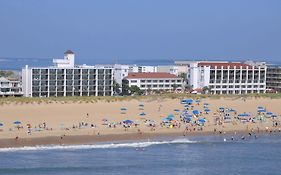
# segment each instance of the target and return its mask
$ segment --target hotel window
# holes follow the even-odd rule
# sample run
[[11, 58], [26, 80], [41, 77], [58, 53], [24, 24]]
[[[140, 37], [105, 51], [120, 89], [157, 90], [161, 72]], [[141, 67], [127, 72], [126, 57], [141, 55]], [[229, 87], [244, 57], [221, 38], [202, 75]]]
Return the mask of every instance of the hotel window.
[[146, 87], [144, 86], [146, 85], [141, 85], [142, 88]]
[[131, 80], [131, 83], [137, 83], [137, 80]]
[[153, 83], [157, 83], [159, 81], [157, 80], [153, 80]]
[[174, 81], [176, 80], [171, 80], [172, 83], [176, 82]]
[[240, 86], [239, 85], [235, 85], [235, 88], [240, 88]]
[[169, 83], [171, 81], [169, 80], [165, 80], [166, 83]]
[[165, 85], [165, 87], [170, 87], [170, 85]]
[[145, 80], [141, 80], [141, 83], [145, 83]]
[[161, 83], [165, 82], [163, 80], [159, 80], [160, 84]]
[[147, 80], [148, 83], [152, 82], [150, 81], [152, 80]]
[[157, 85], [153, 85], [153, 87], [157, 87]]
[[73, 73], [73, 69], [66, 69], [66, 73], [68, 74], [72, 74]]

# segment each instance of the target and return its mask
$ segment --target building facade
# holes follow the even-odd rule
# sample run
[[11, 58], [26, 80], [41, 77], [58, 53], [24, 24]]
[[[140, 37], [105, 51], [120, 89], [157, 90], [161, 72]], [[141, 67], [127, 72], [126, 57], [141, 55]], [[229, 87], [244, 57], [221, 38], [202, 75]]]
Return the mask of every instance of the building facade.
[[149, 90], [154, 91], [158, 90], [161, 91], [167, 91], [176, 90], [177, 88], [181, 88], [183, 84], [183, 79], [173, 74], [167, 73], [161, 73], [157, 72], [159, 73], [129, 73], [127, 77], [124, 78], [124, 82], [128, 84], [130, 86], [128, 87], [135, 86], [136, 86], [145, 91]]
[[161, 66], [157, 66], [157, 72], [164, 72], [176, 75], [177, 77], [179, 75], [178, 70], [178, 66], [170, 65], [159, 65]]
[[250, 62], [252, 63], [228, 62], [205, 62], [195, 61], [189, 63], [189, 73], [188, 84], [192, 86], [193, 89], [198, 89], [208, 87], [213, 94], [237, 94], [260, 93], [266, 93], [266, 65], [263, 63], [256, 63]]
[[280, 92], [281, 92], [281, 67], [279, 66], [270, 66], [267, 68], [267, 72], [266, 85], [268, 90], [274, 90]]
[[21, 83], [19, 80], [15, 79], [0, 77], [0, 96], [21, 96], [23, 95]]
[[24, 96], [29, 97], [47, 97], [56, 96], [54, 97], [63, 96], [109, 96], [113, 95], [113, 68], [104, 66], [74, 66], [74, 53], [71, 51], [66, 51], [63, 59], [53, 59], [54, 66], [50, 67], [30, 67], [26, 66], [22, 71], [22, 78], [23, 92]]

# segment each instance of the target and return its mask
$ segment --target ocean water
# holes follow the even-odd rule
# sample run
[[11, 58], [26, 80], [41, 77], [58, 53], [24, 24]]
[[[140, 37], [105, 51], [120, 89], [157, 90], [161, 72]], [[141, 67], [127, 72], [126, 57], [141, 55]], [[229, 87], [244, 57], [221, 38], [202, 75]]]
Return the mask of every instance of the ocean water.
[[177, 174], [181, 175], [196, 174], [215, 174], [213, 175], [222, 174], [234, 175], [239, 174], [260, 175], [265, 174], [280, 175], [281, 171], [281, 134], [276, 133], [272, 135], [261, 135], [256, 138], [251, 136], [242, 141], [238, 135], [233, 142], [229, 136], [199, 136], [171, 139], [167, 138], [159, 140], [133, 142], [111, 143], [104, 143], [93, 145], [59, 146], [49, 146], [16, 148], [0, 148], [0, 174], [10, 175], [22, 174], [26, 174], [30, 175], [37, 174], [49, 175], [53, 174], [64, 175], [113, 174]]
[[[116, 64], [114, 63], [123, 64], [129, 64], [146, 65], [150, 65], [154, 66], [161, 65], [170, 65], [174, 64], [175, 59], [158, 59], [124, 59], [116, 61], [117, 60], [109, 59], [84, 59], [76, 58], [76, 64], [79, 65], [85, 64], [89, 65], [102, 64]], [[52, 64], [52, 58], [1, 58], [0, 56], [0, 70], [21, 70], [25, 65], [29, 65], [31, 67], [51, 66]], [[281, 61], [259, 60], [257, 61], [267, 61], [268, 64], [272, 64], [281, 65]], [[240, 59], [228, 59], [226, 60], [233, 61], [244, 61], [246, 60]], [[223, 61], [226, 59], [207, 59], [210, 60], [216, 60]], [[185, 60], [183, 59], [177, 59], [180, 60]], [[188, 59], [191, 60], [193, 59]]]

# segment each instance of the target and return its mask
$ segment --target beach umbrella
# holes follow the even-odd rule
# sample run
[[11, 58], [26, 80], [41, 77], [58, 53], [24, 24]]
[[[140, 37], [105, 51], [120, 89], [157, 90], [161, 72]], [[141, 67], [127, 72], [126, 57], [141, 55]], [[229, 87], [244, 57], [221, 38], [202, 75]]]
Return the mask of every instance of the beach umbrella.
[[265, 114], [270, 116], [274, 114], [271, 112], [268, 112]]
[[0, 123], [0, 126], [4, 126], [4, 124], [2, 123]]
[[124, 108], [120, 108], [122, 112], [123, 111], [126, 111], [128, 109]]
[[231, 108], [227, 110], [229, 111], [227, 112], [235, 112], [237, 111], [232, 108]]
[[200, 103], [200, 100], [195, 100], [196, 103]]
[[270, 116], [273, 118], [277, 117], [277, 115], [274, 115], [274, 114]]
[[259, 114], [260, 113], [265, 112], [267, 111], [264, 109], [258, 109]]
[[182, 104], [189, 104], [193, 103], [193, 100], [191, 99], [184, 99], [186, 100], [182, 100], [181, 103]]
[[180, 112], [180, 110], [178, 109], [174, 109], [175, 112]]
[[138, 115], [142, 116], [145, 116], [146, 114], [143, 112]]
[[131, 120], [124, 120], [123, 123], [126, 124], [130, 124], [135, 123]]
[[238, 117], [250, 117], [250, 115], [246, 113], [241, 113], [243, 114], [239, 114]]
[[264, 107], [259, 106], [258, 109], [264, 109]]
[[14, 124], [18, 125], [22, 123], [20, 121], [16, 121], [15, 120]]
[[199, 115], [201, 113], [197, 110], [193, 110], [192, 113], [195, 115]]
[[198, 120], [199, 122], [203, 123], [207, 122], [205, 121], [207, 120], [202, 118]]
[[210, 112], [211, 110], [207, 108], [203, 110], [206, 112]]
[[174, 120], [172, 119], [174, 119], [174, 115], [173, 114], [169, 114], [167, 118], [168, 119]]
[[219, 111], [224, 111], [226, 109], [223, 107], [219, 107]]
[[162, 118], [162, 121], [165, 122], [169, 122], [170, 120], [166, 118]]
[[144, 104], [139, 104], [139, 107], [144, 107]]
[[205, 102], [204, 105], [206, 106], [210, 104]]

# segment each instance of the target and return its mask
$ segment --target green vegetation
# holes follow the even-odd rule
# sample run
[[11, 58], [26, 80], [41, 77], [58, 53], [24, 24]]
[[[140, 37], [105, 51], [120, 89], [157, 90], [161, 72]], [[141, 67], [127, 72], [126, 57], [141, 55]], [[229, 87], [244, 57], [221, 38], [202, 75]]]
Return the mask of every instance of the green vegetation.
[[0, 77], [13, 77], [14, 76], [14, 72], [12, 71], [10, 71], [0, 70]]
[[23, 97], [6, 97], [0, 98], [0, 105], [9, 104], [13, 103], [14, 104], [54, 104], [58, 103], [62, 104], [75, 103], [95, 103], [99, 101], [106, 102], [128, 101], [133, 100], [150, 100], [148, 101], [167, 99], [179, 99], [191, 98], [195, 99], [200, 98], [200, 99], [205, 98], [215, 99], [226, 98], [232, 99], [247, 98], [261, 98], [280, 99], [281, 97], [281, 93], [275, 94], [258, 94], [236, 95], [222, 95], [200, 94], [183, 94], [167, 93], [163, 93], [161, 94], [156, 94], [144, 96], [143, 95], [125, 96], [97, 96], [99, 97], [94, 96], [86, 97], [88, 96], [76, 97], [55, 97], [43, 98], [35, 97], [31, 98]]

